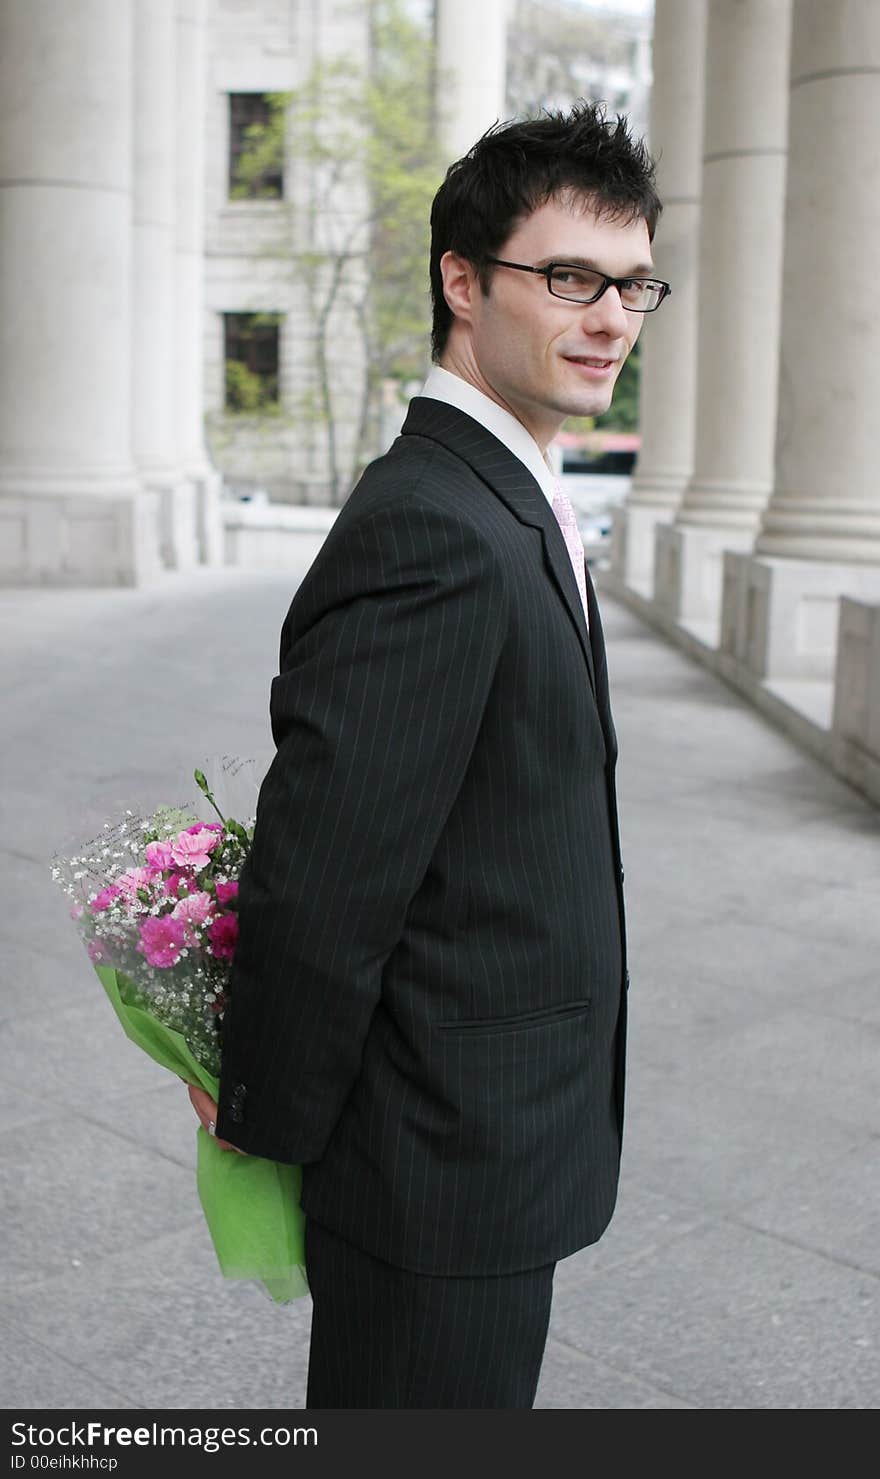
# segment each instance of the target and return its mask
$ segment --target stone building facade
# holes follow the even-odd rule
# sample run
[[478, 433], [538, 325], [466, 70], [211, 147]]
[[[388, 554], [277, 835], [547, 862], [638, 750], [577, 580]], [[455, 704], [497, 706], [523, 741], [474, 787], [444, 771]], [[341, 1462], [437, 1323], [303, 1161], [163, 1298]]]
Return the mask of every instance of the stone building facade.
[[[232, 491], [262, 490], [270, 499], [288, 503], [333, 505], [327, 437], [316, 396], [314, 345], [334, 252], [344, 240], [352, 259], [345, 270], [349, 284], [368, 245], [368, 208], [362, 178], [350, 160], [340, 158], [335, 179], [329, 184], [316, 164], [298, 154], [290, 136], [285, 143], [280, 177], [269, 190], [244, 196], [235, 186], [232, 166], [236, 139], [263, 98], [295, 94], [322, 67], [347, 66], [354, 75], [370, 54], [368, 7], [334, 0], [324, 5], [278, 4], [276, 0], [213, 0], [209, 20], [206, 130], [204, 363], [207, 434], [215, 462]], [[326, 338], [339, 466], [351, 466], [357, 429], [363, 349], [354, 311], [339, 299]], [[228, 404], [226, 363], [234, 355], [249, 355], [265, 379], [274, 379], [273, 414], [249, 414]], [[315, 256], [327, 258], [327, 269], [315, 266]]]

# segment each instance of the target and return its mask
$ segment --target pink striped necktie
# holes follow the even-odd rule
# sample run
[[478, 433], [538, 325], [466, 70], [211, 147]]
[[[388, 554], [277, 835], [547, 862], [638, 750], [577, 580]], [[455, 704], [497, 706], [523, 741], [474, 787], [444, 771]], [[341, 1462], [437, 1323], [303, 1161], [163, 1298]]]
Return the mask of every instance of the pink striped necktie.
[[582, 539], [578, 528], [575, 510], [570, 500], [557, 481], [552, 503], [553, 511], [562, 531], [574, 571], [582, 602], [587, 629], [589, 632], [589, 620], [586, 585], [584, 549]]

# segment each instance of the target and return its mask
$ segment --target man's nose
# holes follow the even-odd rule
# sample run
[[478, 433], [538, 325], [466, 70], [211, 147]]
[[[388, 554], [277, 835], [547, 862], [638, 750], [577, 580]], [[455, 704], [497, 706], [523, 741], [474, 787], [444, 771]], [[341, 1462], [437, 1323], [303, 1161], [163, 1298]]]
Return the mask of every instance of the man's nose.
[[625, 338], [629, 329], [628, 314], [621, 301], [619, 289], [610, 283], [600, 298], [585, 307], [582, 323], [585, 333], [603, 332], [611, 338]]

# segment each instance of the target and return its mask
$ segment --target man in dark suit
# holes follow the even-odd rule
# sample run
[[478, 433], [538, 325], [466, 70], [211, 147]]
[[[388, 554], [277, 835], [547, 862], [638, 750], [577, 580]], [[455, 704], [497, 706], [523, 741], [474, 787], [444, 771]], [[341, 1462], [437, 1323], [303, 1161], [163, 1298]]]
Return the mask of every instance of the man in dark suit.
[[364, 472], [296, 593], [284, 624], [270, 710], [277, 753], [261, 788], [253, 847], [240, 884], [240, 936], [226, 1021], [219, 1110], [198, 1090], [191, 1096], [202, 1120], [241, 1151], [302, 1165], [307, 1267], [313, 1306], [307, 1407], [532, 1407], [547, 1337], [555, 1262], [600, 1238], [615, 1207], [622, 1130], [626, 985], [622, 883], [614, 782], [616, 754], [600, 616], [571, 510], [544, 455], [566, 416], [601, 414], [645, 318], [669, 289], [655, 279], [650, 246], [659, 209], [650, 159], [620, 121], [584, 104], [570, 112], [493, 129], [449, 171], [432, 207], [433, 369], [392, 448]]

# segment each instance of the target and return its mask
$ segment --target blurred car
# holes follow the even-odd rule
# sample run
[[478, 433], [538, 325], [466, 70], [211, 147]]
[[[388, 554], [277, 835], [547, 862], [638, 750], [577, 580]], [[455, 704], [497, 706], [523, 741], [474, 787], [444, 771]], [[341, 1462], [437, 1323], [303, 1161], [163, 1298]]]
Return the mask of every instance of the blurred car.
[[563, 455], [562, 466], [563, 473], [567, 473], [600, 477], [612, 476], [617, 477], [628, 477], [632, 474], [638, 451], [637, 447], [606, 447], [603, 451], [591, 453], [584, 449], [573, 449]]
[[639, 433], [601, 430], [583, 434], [561, 433], [556, 441], [560, 480], [575, 508], [588, 562], [601, 561], [609, 557], [613, 522], [613, 510], [624, 502], [630, 490], [633, 471], [640, 447]]
[[240, 503], [249, 503], [259, 505], [268, 505], [270, 501], [268, 492], [265, 488], [255, 483], [251, 483], [243, 480], [224, 479], [223, 495], [227, 500]]
[[612, 515], [610, 511], [599, 513], [578, 517], [578, 526], [584, 545], [585, 560], [589, 563], [594, 563], [610, 557], [612, 527], [613, 527]]

